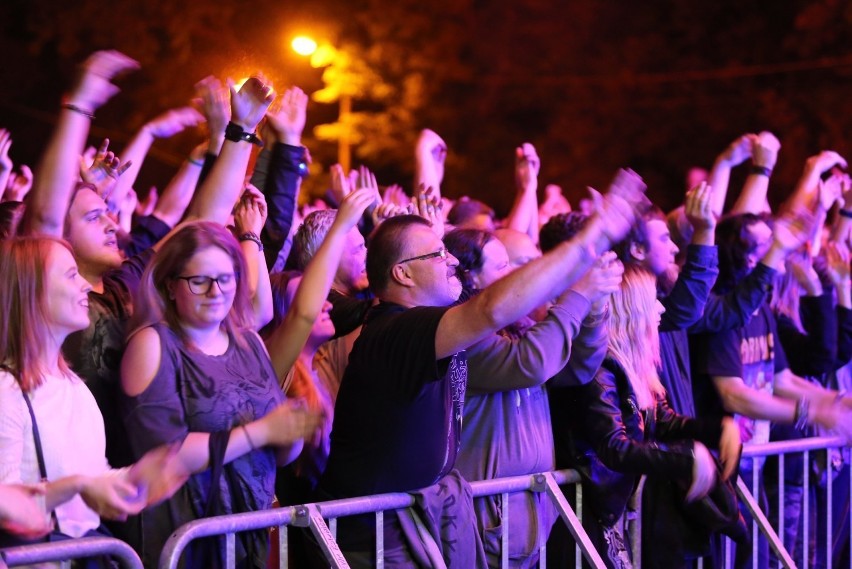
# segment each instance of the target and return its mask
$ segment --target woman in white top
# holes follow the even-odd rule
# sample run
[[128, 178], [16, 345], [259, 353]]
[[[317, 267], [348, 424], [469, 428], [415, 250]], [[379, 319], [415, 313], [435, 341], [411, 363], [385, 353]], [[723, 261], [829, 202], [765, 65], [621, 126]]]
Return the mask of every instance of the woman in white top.
[[[159, 499], [164, 488], [182, 484], [182, 475], [163, 480], [175, 474], [169, 450], [159, 449], [129, 469], [111, 470], [105, 458], [105, 438], [103, 418], [89, 389], [68, 367], [61, 354], [61, 347], [67, 335], [88, 326], [88, 293], [91, 287], [80, 275], [68, 245], [60, 240], [43, 237], [26, 237], [3, 242], [0, 248], [0, 337], [0, 484], [42, 484], [29, 399], [38, 431], [46, 474], [44, 485], [45, 517], [55, 510], [59, 531], [71, 537], [80, 537], [100, 527], [100, 518], [121, 519], [142, 509], [153, 499]], [[148, 494], [149, 482], [156, 482], [156, 489]]]

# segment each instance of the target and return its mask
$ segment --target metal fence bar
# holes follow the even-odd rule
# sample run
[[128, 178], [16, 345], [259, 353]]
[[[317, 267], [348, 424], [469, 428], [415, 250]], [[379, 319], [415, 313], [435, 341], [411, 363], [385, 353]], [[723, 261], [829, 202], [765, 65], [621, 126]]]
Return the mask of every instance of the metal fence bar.
[[590, 540], [581, 523], [568, 503], [561, 491], [558, 484], [550, 473], [543, 474], [547, 492], [573, 536], [576, 542], [580, 545], [583, 555], [590, 564], [596, 569], [605, 569], [606, 567], [600, 555], [594, 547]]
[[0, 551], [0, 559], [10, 567], [48, 562], [60, 561], [105, 555], [116, 557], [124, 569], [143, 569], [142, 562], [136, 553], [129, 545], [115, 538], [93, 537], [7, 548]]
[[831, 459], [831, 449], [826, 449], [826, 468], [825, 472], [826, 480], [826, 511], [827, 509], [825, 531], [826, 529], [826, 567], [833, 567], [833, 550], [832, 552], [833, 537], [833, 467]]
[[[583, 519], [583, 489], [582, 484], [576, 484], [576, 514], [581, 523]], [[575, 569], [582, 569], [582, 554], [580, 544], [580, 542], [575, 540]]]
[[803, 495], [804, 509], [803, 514], [804, 518], [803, 523], [802, 556], [802, 567], [808, 567], [810, 527], [810, 466], [810, 451], [804, 451], [803, 466], [804, 483], [803, 484]]
[[[778, 507], [778, 532], [781, 536], [785, 535], [785, 518], [784, 514], [785, 494], [785, 480], [784, 473], [785, 469], [784, 464], [786, 455], [781, 453], [778, 457], [778, 482], [779, 486]], [[778, 564], [779, 569], [781, 567], [781, 563], [779, 559]]]
[[[759, 538], [757, 518], [754, 514], [755, 509], [750, 508], [752, 511], [752, 567], [759, 567]], [[758, 496], [759, 476], [759, 463], [761, 458], [756, 456], [752, 458], [752, 469], [751, 496]], [[756, 502], [756, 509], [759, 509], [759, 503]]]
[[501, 494], [501, 516], [502, 520], [501, 527], [501, 565], [502, 569], [509, 569], [509, 537], [508, 533], [509, 523], [509, 494], [505, 492]]
[[376, 517], [376, 562], [377, 564], [376, 569], [384, 569], [384, 511], [377, 511], [375, 515]]
[[[778, 557], [782, 564], [787, 569], [796, 569], [796, 566], [785, 549], [783, 544], [767, 519], [759, 507], [758, 503], [740, 476], [737, 480], [737, 491], [742, 501], [750, 511], [754, 523], [760, 527], [761, 531], [767, 538], [771, 547]], [[751, 538], [755, 544], [759, 536], [755, 532]], [[753, 553], [756, 557], [756, 548], [753, 548]]]
[[318, 507], [314, 504], [310, 504], [304, 507], [308, 520], [308, 526], [320, 545], [326, 558], [334, 569], [349, 569], [349, 565], [342, 553], [334, 537], [326, 524]]

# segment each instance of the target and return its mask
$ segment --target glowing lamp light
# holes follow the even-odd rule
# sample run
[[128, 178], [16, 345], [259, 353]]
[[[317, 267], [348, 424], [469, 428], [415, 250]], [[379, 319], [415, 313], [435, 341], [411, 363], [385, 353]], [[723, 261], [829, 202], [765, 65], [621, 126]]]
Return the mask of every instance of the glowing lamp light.
[[292, 40], [291, 45], [292, 49], [298, 54], [302, 56], [310, 56], [317, 50], [317, 43], [312, 39], [306, 36], [297, 36]]

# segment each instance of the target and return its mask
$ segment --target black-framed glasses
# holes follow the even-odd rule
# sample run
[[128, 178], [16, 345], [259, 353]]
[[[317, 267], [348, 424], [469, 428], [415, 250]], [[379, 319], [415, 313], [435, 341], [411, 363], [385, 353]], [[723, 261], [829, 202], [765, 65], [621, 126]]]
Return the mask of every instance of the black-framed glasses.
[[179, 280], [185, 280], [191, 293], [197, 295], [204, 295], [209, 294], [214, 282], [215, 282], [222, 293], [232, 292], [236, 287], [237, 281], [237, 275], [234, 273], [228, 273], [213, 277], [201, 275], [183, 276], [175, 277]]
[[422, 255], [409, 258], [400, 261], [396, 264], [408, 263], [407, 262], [419, 260], [425, 260], [438, 257], [445, 260], [448, 256], [448, 252], [447, 249], [442, 247], [442, 248], [434, 252], [429, 253]]

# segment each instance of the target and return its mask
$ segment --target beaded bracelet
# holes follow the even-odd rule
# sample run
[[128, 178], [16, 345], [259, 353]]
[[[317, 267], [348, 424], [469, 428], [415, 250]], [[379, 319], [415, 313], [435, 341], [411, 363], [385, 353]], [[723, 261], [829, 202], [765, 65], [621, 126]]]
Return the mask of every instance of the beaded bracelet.
[[262, 242], [258, 235], [256, 233], [249, 231], [251, 232], [246, 232], [242, 234], [238, 237], [238, 241], [242, 242], [247, 241], [252, 241], [256, 243], [261, 253], [264, 249]]

